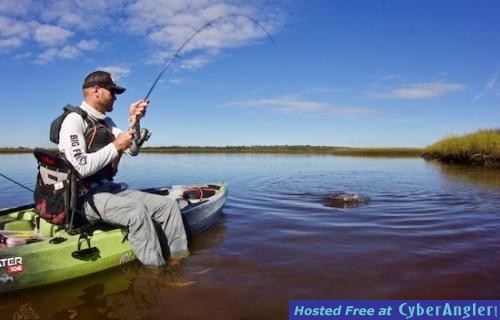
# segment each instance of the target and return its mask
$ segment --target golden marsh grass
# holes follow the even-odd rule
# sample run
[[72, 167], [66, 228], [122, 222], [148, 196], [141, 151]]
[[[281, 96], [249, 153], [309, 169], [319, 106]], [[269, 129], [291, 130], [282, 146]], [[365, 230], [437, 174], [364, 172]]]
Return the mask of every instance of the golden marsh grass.
[[428, 159], [437, 159], [443, 162], [450, 163], [476, 164], [491, 165], [496, 165], [500, 163], [500, 129], [489, 129], [487, 130], [481, 130], [474, 133], [458, 136], [449, 136], [425, 148], [423, 156]]

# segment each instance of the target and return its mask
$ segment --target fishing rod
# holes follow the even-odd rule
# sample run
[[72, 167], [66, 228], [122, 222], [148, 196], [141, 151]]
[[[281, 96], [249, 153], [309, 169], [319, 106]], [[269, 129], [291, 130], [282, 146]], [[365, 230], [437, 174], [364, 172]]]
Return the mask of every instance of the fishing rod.
[[[166, 71], [171, 65], [174, 59], [180, 57], [180, 55], [184, 49], [195, 37], [201, 33], [206, 29], [213, 26], [217, 22], [223, 19], [239, 17], [245, 18], [249, 20], [261, 29], [274, 46], [276, 46], [276, 42], [258, 20], [247, 15], [243, 14], [238, 14], [234, 13], [220, 16], [214, 19], [209, 21], [189, 35], [186, 39], [177, 49], [167, 60], [145, 96], [144, 101], [148, 101], [147, 100], [156, 86], [160, 79]], [[130, 125], [130, 130], [135, 129], [135, 139], [136, 145], [140, 147], [144, 142], [148, 140], [151, 134], [147, 129], [140, 130], [140, 121], [134, 118]]]

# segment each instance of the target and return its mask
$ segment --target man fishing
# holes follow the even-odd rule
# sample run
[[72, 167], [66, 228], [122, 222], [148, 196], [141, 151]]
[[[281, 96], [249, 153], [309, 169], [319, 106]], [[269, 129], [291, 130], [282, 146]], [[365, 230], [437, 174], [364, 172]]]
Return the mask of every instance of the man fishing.
[[[84, 179], [92, 195], [91, 201], [86, 201], [83, 206], [84, 214], [89, 221], [100, 219], [111, 224], [128, 227], [128, 239], [137, 257], [144, 265], [159, 266], [165, 264], [164, 254], [168, 256], [172, 264], [189, 255], [186, 235], [179, 206], [176, 201], [162, 196], [129, 189], [123, 184], [114, 183], [113, 178], [116, 174], [118, 161], [123, 153], [137, 155], [140, 149], [134, 139], [134, 129], [124, 132], [117, 128], [112, 119], [105, 114], [113, 110], [116, 95], [124, 92], [125, 88], [117, 86], [110, 73], [103, 71], [94, 71], [86, 77], [83, 84], [83, 101], [78, 112], [69, 112], [59, 127], [52, 125], [51, 130], [59, 132], [58, 149]], [[129, 111], [129, 122], [131, 126], [145, 116], [149, 100], [140, 100], [131, 104]], [[161, 244], [163, 239], [168, 245], [168, 252], [163, 253]], [[162, 232], [157, 234], [154, 221], [160, 225]]]

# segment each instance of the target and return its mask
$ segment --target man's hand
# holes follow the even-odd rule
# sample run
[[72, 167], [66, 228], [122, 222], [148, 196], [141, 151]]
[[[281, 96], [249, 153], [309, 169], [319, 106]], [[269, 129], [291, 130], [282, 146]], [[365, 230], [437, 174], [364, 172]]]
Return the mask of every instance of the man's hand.
[[132, 146], [133, 136], [133, 132], [127, 131], [129, 132], [123, 132], [118, 134], [114, 141], [112, 142], [114, 145], [117, 151], [120, 153], [124, 152], [125, 150]]
[[134, 124], [146, 115], [146, 109], [149, 103], [149, 100], [140, 100], [131, 104], [130, 108], [129, 109], [129, 124]]

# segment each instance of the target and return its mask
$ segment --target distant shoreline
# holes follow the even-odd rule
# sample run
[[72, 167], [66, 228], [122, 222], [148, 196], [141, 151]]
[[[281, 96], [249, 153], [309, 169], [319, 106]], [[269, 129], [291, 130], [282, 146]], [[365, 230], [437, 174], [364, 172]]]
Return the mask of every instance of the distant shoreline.
[[[445, 164], [496, 167], [500, 168], [500, 129], [491, 129], [489, 130], [481, 130], [471, 134], [460, 136], [451, 136], [443, 139], [425, 148], [401, 148], [379, 147], [359, 148], [303, 145], [245, 146], [177, 146], [143, 147], [141, 152], [152, 154], [313, 154], [343, 156], [370, 157], [402, 157], [406, 158], [421, 157], [427, 160], [434, 160]], [[29, 153], [33, 152], [33, 148], [21, 147], [5, 147], [0, 149], [0, 154], [6, 154]]]
[[244, 154], [248, 153], [267, 154], [321, 154], [334, 155], [357, 156], [365, 156], [382, 157], [386, 156], [411, 157], [418, 157], [421, 153], [423, 149], [413, 148], [358, 148], [338, 147], [297, 145], [295, 146], [283, 145], [285, 146], [237, 146], [215, 147], [182, 147], [178, 146], [160, 147], [155, 147], [143, 148], [142, 152], [149, 153], [240, 153]]
[[7, 154], [26, 153], [32, 153], [33, 151], [33, 149], [32, 148], [20, 147], [13, 148], [9, 147], [2, 147], [4, 148], [0, 148], [0, 154]]
[[[318, 146], [296, 145], [292, 146], [288, 145], [282, 146], [227, 146], [223, 147], [193, 146], [175, 146], [153, 147], [143, 147], [141, 153], [159, 153], [174, 154], [207, 153], [214, 154], [219, 153], [223, 154], [225, 153], [238, 154], [236, 153], [249, 154], [253, 153], [262, 154], [319, 154], [345, 156], [378, 157], [419, 157], [423, 150], [419, 148], [358, 148], [338, 147]], [[0, 148], [0, 154], [32, 153], [34, 149], [23, 147], [15, 148]]]

